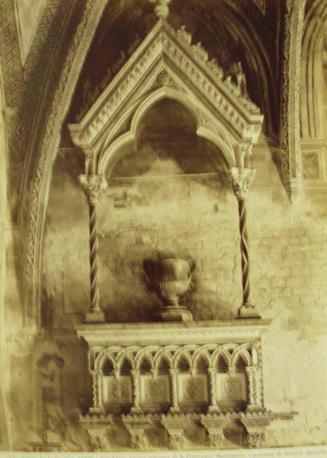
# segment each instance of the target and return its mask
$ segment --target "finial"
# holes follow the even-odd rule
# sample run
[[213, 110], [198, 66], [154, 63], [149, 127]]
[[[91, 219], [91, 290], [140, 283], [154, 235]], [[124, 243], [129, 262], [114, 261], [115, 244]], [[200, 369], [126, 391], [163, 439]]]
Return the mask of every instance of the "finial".
[[172, 0], [150, 0], [150, 2], [156, 6], [154, 8], [156, 16], [160, 19], [166, 19], [169, 13], [169, 5], [171, 1]]

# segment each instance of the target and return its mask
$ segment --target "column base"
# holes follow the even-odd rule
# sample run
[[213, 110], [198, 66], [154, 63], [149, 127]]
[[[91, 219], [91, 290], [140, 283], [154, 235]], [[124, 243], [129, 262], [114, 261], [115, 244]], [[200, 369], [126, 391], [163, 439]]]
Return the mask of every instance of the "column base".
[[130, 411], [130, 413], [136, 415], [134, 414], [139, 415], [143, 415], [144, 413], [141, 407], [139, 406], [133, 406]]
[[103, 415], [105, 414], [105, 410], [104, 407], [90, 407], [88, 411], [88, 415], [90, 416], [95, 415], [95, 416], [99, 415]]
[[84, 322], [91, 323], [101, 323], [105, 322], [105, 318], [104, 313], [100, 310], [98, 311], [91, 311], [86, 313], [85, 315]]
[[169, 412], [171, 414], [177, 414], [181, 413], [181, 411], [180, 407], [170, 407]]
[[219, 407], [217, 406], [219, 405], [210, 405], [208, 409], [208, 413], [212, 413], [221, 414], [221, 411]]
[[262, 319], [258, 311], [256, 306], [248, 303], [247, 304], [243, 304], [240, 308], [238, 312], [238, 318], [244, 319], [249, 318], [253, 319], [254, 318]]

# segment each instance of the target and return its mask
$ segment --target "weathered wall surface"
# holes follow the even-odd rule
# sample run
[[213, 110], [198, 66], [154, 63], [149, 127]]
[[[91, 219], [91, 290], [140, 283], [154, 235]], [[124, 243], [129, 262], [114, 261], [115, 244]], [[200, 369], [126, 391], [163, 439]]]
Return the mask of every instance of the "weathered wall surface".
[[[178, 132], [170, 112], [168, 130], [175, 141], [160, 136], [153, 128], [168, 125], [153, 111], [146, 121], [151, 135], [140, 141], [140, 161], [126, 159], [118, 167], [98, 211], [100, 294], [108, 321], [150, 321], [161, 301], [153, 294], [146, 290], [142, 261], [166, 252], [195, 260], [194, 288], [184, 299], [197, 320], [234, 318], [241, 301], [241, 280], [237, 207], [236, 200], [225, 180], [220, 162], [216, 176], [214, 166], [206, 167], [215, 152], [203, 143], [195, 143], [191, 124], [186, 115], [180, 114], [182, 128]], [[44, 328], [39, 335], [40, 341], [35, 347], [33, 333], [19, 334], [14, 341], [4, 338], [17, 332], [23, 323], [23, 302], [18, 289], [23, 277], [17, 267], [22, 254], [14, 249], [14, 239], [20, 237], [19, 231], [11, 225], [7, 216], [6, 146], [2, 114], [5, 107], [0, 99], [0, 152], [1, 156], [0, 229], [0, 285], [6, 285], [0, 291], [0, 360], [2, 371], [0, 382], [0, 424], [0, 448], [30, 449], [44, 440], [70, 450], [90, 449], [89, 439], [78, 423], [78, 414], [89, 406], [89, 382], [86, 369], [86, 349], [72, 334], [72, 323], [80, 319], [87, 309], [89, 288], [88, 247], [88, 210], [86, 200], [77, 178], [83, 171], [83, 158], [70, 148], [60, 150], [53, 172], [43, 253], [43, 297], [42, 322]], [[298, 411], [293, 421], [272, 423], [267, 432], [267, 446], [315, 444], [326, 443], [327, 417], [326, 401], [327, 393], [327, 305], [326, 260], [327, 254], [326, 203], [322, 190], [327, 178], [325, 143], [323, 131], [317, 140], [304, 138], [304, 178], [319, 196], [319, 207], [307, 199], [291, 209], [269, 149], [264, 140], [255, 148], [253, 162], [257, 175], [250, 192], [248, 206], [248, 226], [251, 262], [252, 301], [259, 306], [264, 318], [272, 318], [272, 323], [264, 338], [265, 405], [275, 411]], [[19, 30], [22, 62], [27, 58], [44, 4], [44, 0], [16, 0], [17, 25]], [[129, 439], [122, 428], [110, 431], [112, 447], [123, 447]], [[7, 106], [5, 115], [11, 116], [11, 108]]]
[[[7, 181], [6, 171], [7, 157], [5, 126], [3, 114], [4, 112], [4, 104], [1, 68], [0, 69], [0, 161], [3, 165], [0, 170], [0, 232], [1, 236], [0, 241], [0, 285], [3, 285], [0, 289], [0, 364], [2, 368], [7, 366], [7, 361], [5, 347], [5, 287], [4, 289], [6, 274], [6, 237], [8, 220], [6, 187]], [[8, 434], [7, 425], [5, 420], [5, 416], [2, 416], [0, 423], [0, 449], [6, 449], [8, 446]], [[7, 388], [8, 379], [0, 378], [0, 408], [3, 412], [5, 409], [5, 399]]]

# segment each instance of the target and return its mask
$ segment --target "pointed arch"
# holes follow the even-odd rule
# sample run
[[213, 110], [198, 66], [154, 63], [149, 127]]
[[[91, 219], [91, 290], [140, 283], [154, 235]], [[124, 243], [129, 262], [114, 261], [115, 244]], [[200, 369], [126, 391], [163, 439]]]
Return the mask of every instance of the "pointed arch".
[[155, 355], [154, 360], [154, 368], [157, 369], [158, 369], [163, 360], [167, 362], [169, 368], [171, 369], [173, 364], [173, 360], [171, 354], [164, 348]]
[[192, 361], [191, 357], [187, 351], [183, 348], [181, 348], [181, 349], [177, 351], [173, 357], [173, 361], [172, 361], [174, 370], [175, 369], [177, 369], [179, 365], [185, 362], [189, 369], [192, 368]]
[[126, 367], [127, 367], [131, 368], [128, 370], [132, 370], [135, 369], [135, 363], [131, 356], [128, 352], [124, 352], [118, 357], [117, 362], [117, 367], [120, 372]]
[[158, 373], [161, 374], [165, 374], [170, 372], [168, 371], [172, 368], [171, 363], [171, 359], [170, 361], [167, 357], [167, 355], [163, 354], [157, 362], [155, 369], [157, 369]]
[[103, 361], [101, 365], [101, 368], [103, 375], [107, 376], [111, 374], [111, 373], [115, 371], [115, 365], [114, 361], [111, 356], [107, 354]]
[[322, 58], [324, 42], [327, 38], [327, 3], [323, 0], [317, 0], [308, 11], [304, 23], [304, 31], [301, 62], [301, 133], [303, 138], [314, 137], [322, 137], [326, 136], [326, 130], [322, 113], [322, 94], [321, 81], [323, 77], [323, 69]]
[[237, 361], [241, 358], [246, 366], [250, 366], [252, 362], [252, 360], [250, 355], [248, 351], [244, 349], [240, 350], [236, 350], [233, 354], [231, 360], [231, 365], [234, 367], [236, 367], [237, 363]]
[[[205, 116], [200, 116], [201, 110], [196, 105], [188, 93], [184, 93], [169, 87], [162, 87], [154, 91], [145, 97], [140, 104], [136, 107], [132, 117], [131, 125], [129, 131], [124, 133], [110, 143], [110, 139], [114, 131], [109, 133], [105, 140], [101, 149], [98, 167], [99, 174], [104, 174], [112, 169], [117, 162], [127, 153], [133, 151], [136, 141], [137, 131], [141, 121], [144, 116], [155, 104], [164, 99], [170, 99], [176, 101], [186, 108], [193, 118], [196, 124], [196, 134], [216, 145], [222, 153], [228, 167], [232, 167], [235, 163], [235, 158], [233, 150], [233, 144], [229, 134], [222, 123], [217, 128], [220, 132], [214, 131], [205, 125]], [[130, 114], [129, 112], [116, 121], [116, 125], [121, 125]]]
[[192, 367], [196, 368], [198, 363], [202, 359], [208, 367], [210, 364], [210, 357], [207, 351], [206, 351], [202, 348], [198, 348], [194, 353], [192, 357]]
[[[35, 167], [32, 172], [31, 184], [26, 180], [25, 191], [30, 201], [21, 207], [23, 211], [28, 205], [29, 210], [25, 242], [24, 281], [25, 296], [24, 301], [24, 316], [26, 325], [41, 326], [41, 265], [44, 234], [44, 228], [52, 169], [60, 140], [62, 126], [69, 109], [79, 77], [80, 71], [85, 61], [89, 48], [107, 2], [96, 0], [87, 0], [74, 36], [69, 48], [56, 89], [46, 100], [52, 102], [45, 132], [40, 142], [38, 158]], [[31, 192], [26, 191], [27, 186], [31, 187]]]
[[136, 369], [143, 370], [146, 368], [146, 369], [150, 371], [154, 366], [153, 358], [148, 354], [142, 353], [140, 354], [139, 354], [137, 360], [136, 358], [135, 365]]
[[214, 367], [218, 367], [219, 361], [223, 361], [225, 363], [227, 368], [231, 366], [231, 357], [228, 351], [224, 349], [218, 347], [214, 352], [212, 356], [212, 366]]

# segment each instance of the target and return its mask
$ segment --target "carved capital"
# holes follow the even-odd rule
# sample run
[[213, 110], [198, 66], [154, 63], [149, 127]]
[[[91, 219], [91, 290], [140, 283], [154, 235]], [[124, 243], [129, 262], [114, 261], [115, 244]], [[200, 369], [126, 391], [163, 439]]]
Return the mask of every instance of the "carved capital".
[[155, 13], [159, 19], [166, 19], [169, 14], [169, 5], [171, 1], [172, 0], [150, 0], [150, 4], [154, 4]]
[[235, 195], [240, 200], [246, 199], [248, 193], [249, 187], [255, 175], [255, 169], [250, 168], [246, 168], [232, 167], [229, 171], [230, 177]]
[[107, 183], [106, 179], [104, 175], [99, 175], [93, 174], [95, 175], [80, 175], [79, 178], [85, 193], [90, 204], [96, 205], [102, 196], [104, 192], [107, 187]]

